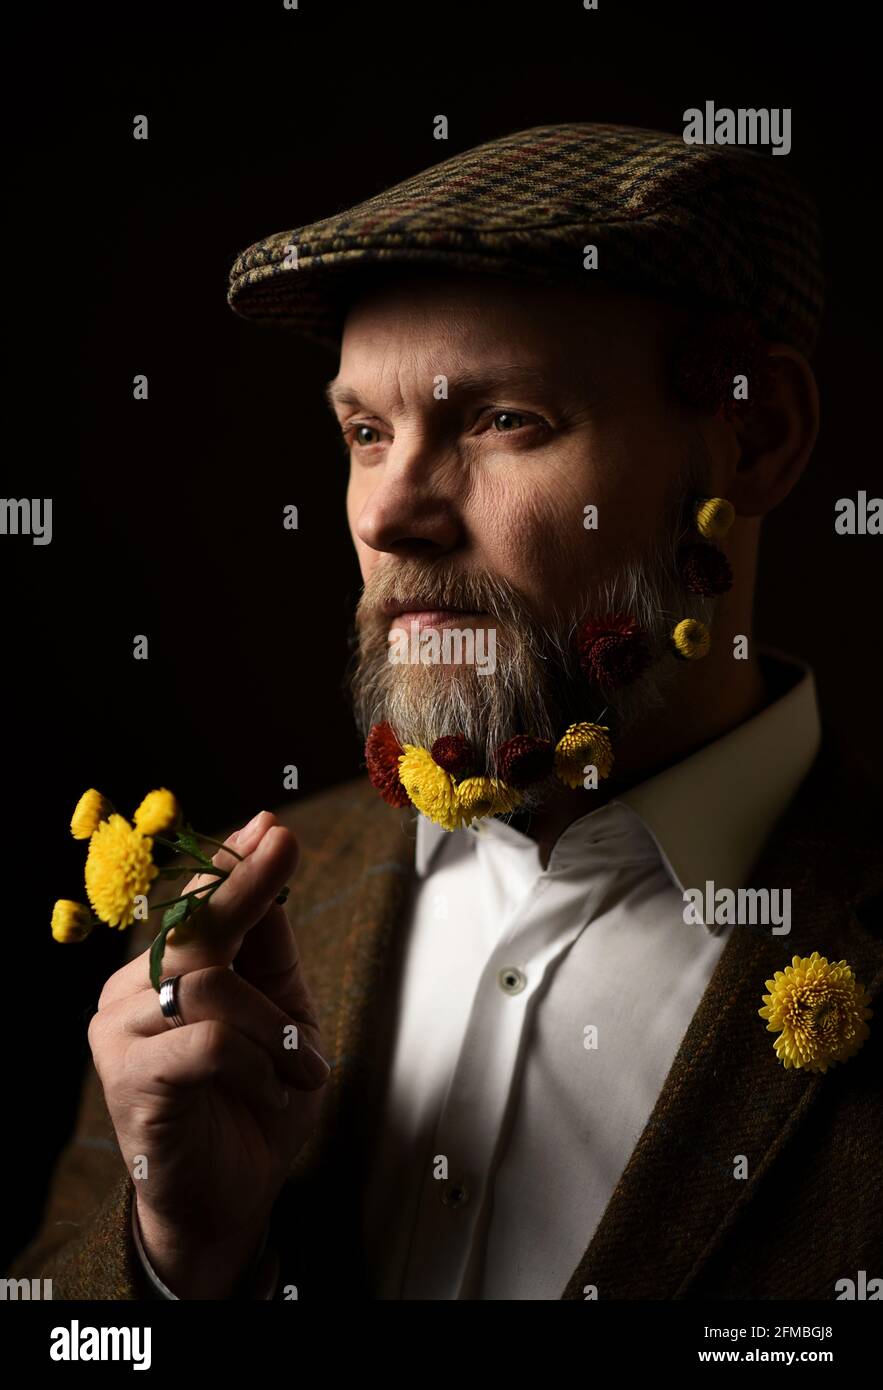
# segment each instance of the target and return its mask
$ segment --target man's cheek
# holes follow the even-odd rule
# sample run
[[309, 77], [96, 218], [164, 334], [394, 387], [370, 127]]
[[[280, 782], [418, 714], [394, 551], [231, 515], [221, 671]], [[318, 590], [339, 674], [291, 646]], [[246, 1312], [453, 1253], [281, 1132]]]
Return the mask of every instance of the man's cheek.
[[569, 574], [578, 568], [582, 539], [582, 512], [576, 488], [566, 486], [554, 493], [547, 484], [532, 486], [513, 478], [507, 488], [486, 499], [480, 517], [482, 549], [490, 567], [525, 593], [547, 592], [556, 586], [556, 578], [565, 583]]

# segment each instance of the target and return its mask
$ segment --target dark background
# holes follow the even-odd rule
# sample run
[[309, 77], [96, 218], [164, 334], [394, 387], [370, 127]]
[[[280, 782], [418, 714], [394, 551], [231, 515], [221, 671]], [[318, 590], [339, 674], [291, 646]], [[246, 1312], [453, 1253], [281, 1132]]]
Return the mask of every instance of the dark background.
[[[3, 272], [5, 318], [14, 349], [8, 380], [3, 495], [54, 497], [53, 544], [37, 548], [26, 538], [2, 537], [4, 698], [4, 893], [6, 1033], [8, 1203], [2, 1263], [31, 1236], [58, 1149], [69, 1131], [88, 1048], [85, 1031], [102, 982], [120, 965], [125, 938], [104, 929], [76, 948], [52, 942], [47, 924], [57, 896], [81, 897], [85, 846], [72, 842], [67, 825], [80, 792], [96, 785], [127, 815], [150, 787], [172, 786], [195, 824], [208, 833], [286, 800], [281, 769], [297, 764], [302, 796], [359, 772], [360, 750], [341, 683], [359, 577], [344, 518], [345, 467], [320, 390], [337, 368], [333, 354], [238, 319], [225, 304], [227, 274], [235, 255], [258, 238], [340, 210], [460, 150], [518, 128], [562, 120], [605, 120], [679, 131], [688, 105], [791, 107], [793, 148], [786, 163], [819, 197], [827, 246], [828, 310], [816, 363], [823, 403], [822, 438], [804, 482], [766, 525], [757, 608], [757, 637], [805, 657], [815, 666], [824, 713], [854, 756], [880, 776], [878, 572], [872, 537], [834, 535], [835, 499], [879, 490], [879, 258], [875, 218], [877, 141], [868, 37], [827, 9], [824, 31], [806, 7], [693, 6], [549, 3], [519, 11], [510, 5], [310, 4], [288, 13], [280, 0], [174, 15], [154, 6], [98, 21], [40, 9], [39, 32], [18, 32], [7, 61], [22, 82], [7, 132], [8, 246]], [[432, 139], [432, 117], [443, 112], [451, 124], [447, 143]], [[131, 140], [133, 115], [149, 115], [149, 142]], [[132, 377], [149, 375], [149, 403], [132, 401]], [[149, 635], [149, 661], [132, 660], [133, 636]], [[282, 507], [298, 505], [300, 530], [282, 530]]]

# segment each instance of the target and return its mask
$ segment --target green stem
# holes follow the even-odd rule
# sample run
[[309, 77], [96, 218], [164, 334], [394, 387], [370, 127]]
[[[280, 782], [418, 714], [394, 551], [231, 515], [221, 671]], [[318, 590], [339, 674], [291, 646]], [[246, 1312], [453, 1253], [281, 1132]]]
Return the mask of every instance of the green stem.
[[221, 880], [229, 878], [229, 871], [221, 870], [211, 864], [208, 868], [203, 864], [183, 864], [181, 865], [170, 865], [160, 868], [159, 873], [161, 877], [172, 878], [187, 873], [210, 874]]
[[242, 863], [244, 858], [229, 846], [197, 831], [193, 831], [196, 838], [200, 840], [224, 850]]
[[220, 885], [216, 884], [204, 885], [196, 889], [191, 890], [187, 893], [181, 894], [178, 898], [151, 905], [151, 910], [172, 906], [176, 903], [187, 898], [193, 897], [200, 893], [207, 893], [209, 896]]
[[[189, 853], [207, 868], [213, 867], [210, 859], [202, 854], [199, 850], [188, 845], [173, 842], [159, 835], [153, 835], [153, 841], [171, 850], [176, 854], [184, 854]], [[195, 839], [195, 836], [191, 836], [190, 839]]]

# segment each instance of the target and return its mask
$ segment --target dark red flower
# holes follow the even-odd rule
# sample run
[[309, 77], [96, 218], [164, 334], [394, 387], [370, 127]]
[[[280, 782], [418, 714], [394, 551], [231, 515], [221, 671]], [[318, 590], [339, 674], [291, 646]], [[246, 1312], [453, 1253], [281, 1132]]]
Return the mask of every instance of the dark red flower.
[[617, 615], [609, 618], [585, 621], [577, 631], [576, 640], [582, 672], [590, 682], [612, 689], [628, 684], [642, 674], [651, 661], [652, 649], [648, 634], [628, 615]]
[[678, 552], [678, 570], [686, 591], [700, 596], [715, 596], [727, 592], [733, 585], [733, 575], [731, 567], [723, 552], [713, 545], [696, 543], [683, 545]]
[[500, 746], [496, 753], [497, 777], [506, 784], [516, 788], [522, 788], [540, 780], [552, 772], [554, 765], [554, 746], [550, 741], [536, 739], [526, 735], [517, 735]]
[[461, 734], [439, 737], [433, 743], [430, 749], [430, 755], [436, 763], [453, 777], [462, 778], [470, 773], [474, 765], [474, 752], [468, 740]]
[[403, 807], [410, 805], [410, 798], [399, 780], [397, 759], [404, 752], [388, 722], [373, 725], [365, 743], [365, 758], [368, 774], [372, 785], [389, 805]]

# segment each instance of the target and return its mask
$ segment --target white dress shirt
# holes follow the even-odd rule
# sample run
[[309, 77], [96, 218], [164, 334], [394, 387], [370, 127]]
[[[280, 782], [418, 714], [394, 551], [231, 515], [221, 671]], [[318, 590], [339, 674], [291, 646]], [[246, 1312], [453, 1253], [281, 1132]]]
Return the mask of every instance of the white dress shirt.
[[[452, 834], [417, 816], [415, 880], [408, 916], [394, 1048], [377, 1151], [367, 1176], [363, 1233], [374, 1296], [383, 1299], [559, 1299], [590, 1241], [653, 1108], [732, 927], [684, 923], [684, 891], [707, 883], [736, 890], [745, 884], [764, 843], [812, 764], [821, 740], [813, 674], [788, 658], [776, 656], [780, 676], [790, 668], [791, 688], [753, 718], [684, 760], [572, 823], [559, 837], [543, 870], [535, 841], [504, 821], [486, 820]], [[140, 1253], [159, 1297], [175, 1297], [156, 1277]]]
[[366, 1191], [364, 1232], [375, 1297], [390, 1299], [559, 1299], [587, 1247], [653, 1108], [732, 927], [684, 923], [686, 888], [743, 887], [765, 841], [811, 766], [821, 740], [813, 674], [800, 667], [788, 692], [735, 730], [568, 826], [542, 869], [536, 842], [506, 823], [492, 819], [450, 834], [420, 816], [416, 832], [416, 880], [399, 1002], [397, 1031], [381, 1136]]

